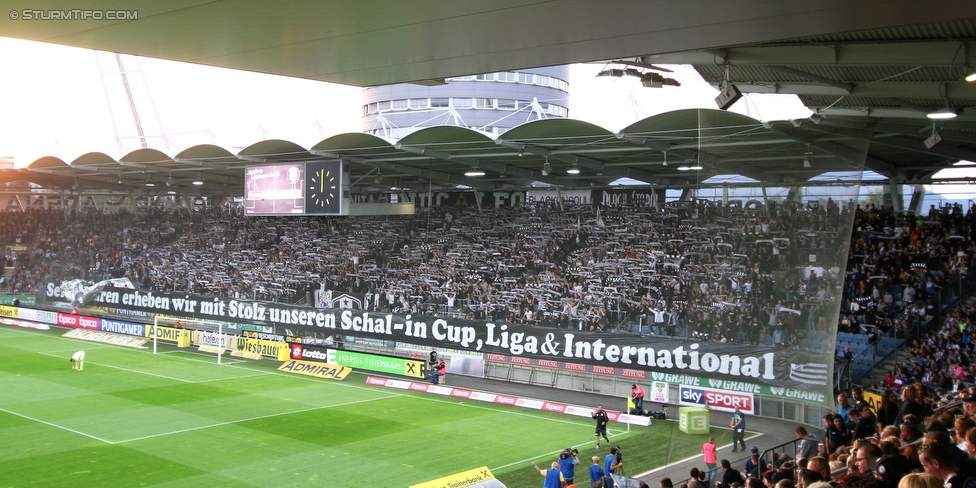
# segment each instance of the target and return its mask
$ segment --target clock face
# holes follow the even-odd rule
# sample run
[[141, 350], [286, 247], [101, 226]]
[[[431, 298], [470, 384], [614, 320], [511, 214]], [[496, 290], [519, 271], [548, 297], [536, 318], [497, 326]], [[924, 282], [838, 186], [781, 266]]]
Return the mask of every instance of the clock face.
[[339, 162], [326, 162], [324, 163], [311, 163], [307, 165], [307, 176], [306, 206], [305, 210], [307, 214], [339, 214], [341, 194], [340, 188], [341, 176], [341, 167]]

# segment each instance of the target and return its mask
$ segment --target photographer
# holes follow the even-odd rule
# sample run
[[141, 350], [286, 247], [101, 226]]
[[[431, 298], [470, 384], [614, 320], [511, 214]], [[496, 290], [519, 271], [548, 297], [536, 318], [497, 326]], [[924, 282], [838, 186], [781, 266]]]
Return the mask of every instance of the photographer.
[[436, 369], [438, 365], [438, 354], [436, 350], [432, 350], [429, 354], [428, 360], [427, 360], [426, 364], [428, 375], [432, 376]]
[[561, 453], [557, 462], [563, 479], [563, 487], [574, 484], [575, 472], [575, 466], [579, 464], [578, 453], [578, 449], [572, 448], [566, 448]]

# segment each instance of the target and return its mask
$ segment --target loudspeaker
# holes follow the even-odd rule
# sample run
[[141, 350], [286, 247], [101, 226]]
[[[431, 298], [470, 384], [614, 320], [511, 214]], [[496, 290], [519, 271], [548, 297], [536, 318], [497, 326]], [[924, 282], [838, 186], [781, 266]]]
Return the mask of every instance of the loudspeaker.
[[942, 136], [937, 132], [933, 131], [932, 135], [924, 141], [924, 144], [927, 149], [931, 149], [942, 141]]
[[726, 110], [736, 103], [742, 96], [742, 94], [738, 88], [732, 83], [727, 83], [725, 87], [721, 90], [719, 94], [715, 99], [715, 101], [719, 109]]

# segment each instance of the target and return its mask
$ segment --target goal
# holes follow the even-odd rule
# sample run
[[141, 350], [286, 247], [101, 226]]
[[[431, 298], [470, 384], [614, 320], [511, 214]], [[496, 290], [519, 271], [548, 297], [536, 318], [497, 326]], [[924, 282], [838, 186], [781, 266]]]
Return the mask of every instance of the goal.
[[151, 332], [153, 343], [153, 354], [157, 354], [157, 345], [159, 340], [177, 342], [182, 348], [190, 345], [190, 334], [198, 334], [199, 351], [215, 353], [217, 358], [217, 364], [221, 364], [222, 354], [231, 347], [229, 343], [228, 335], [224, 333], [224, 322], [210, 320], [163, 316], [157, 315], [154, 319]]

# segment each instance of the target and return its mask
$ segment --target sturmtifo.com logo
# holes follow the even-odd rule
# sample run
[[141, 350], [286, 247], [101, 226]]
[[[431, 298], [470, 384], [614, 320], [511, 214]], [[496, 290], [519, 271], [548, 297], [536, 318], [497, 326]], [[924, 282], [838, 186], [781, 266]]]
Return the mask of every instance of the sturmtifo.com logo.
[[11, 20], [65, 20], [74, 21], [97, 20], [138, 20], [138, 10], [85, 10], [81, 9], [51, 10], [21, 9], [23, 10], [11, 10], [8, 15]]

